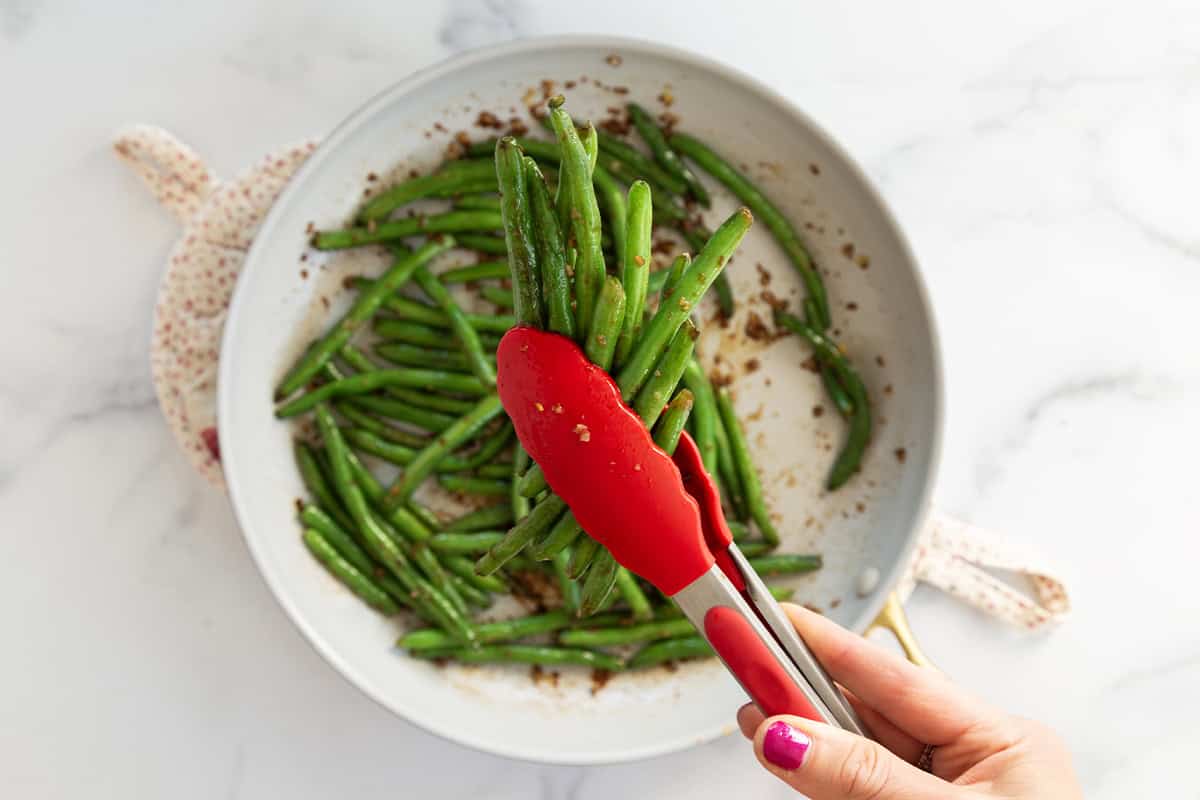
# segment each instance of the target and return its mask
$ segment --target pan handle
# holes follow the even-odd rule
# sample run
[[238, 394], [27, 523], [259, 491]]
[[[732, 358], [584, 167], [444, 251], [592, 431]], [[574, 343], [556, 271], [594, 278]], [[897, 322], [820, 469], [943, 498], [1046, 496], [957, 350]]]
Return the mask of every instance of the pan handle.
[[868, 634], [876, 628], [885, 628], [892, 634], [904, 652], [909, 661], [918, 666], [933, 666], [931, 662], [920, 647], [911, 629], [905, 612], [897, 594], [893, 591], [888, 595], [882, 608], [876, 618], [867, 629]]

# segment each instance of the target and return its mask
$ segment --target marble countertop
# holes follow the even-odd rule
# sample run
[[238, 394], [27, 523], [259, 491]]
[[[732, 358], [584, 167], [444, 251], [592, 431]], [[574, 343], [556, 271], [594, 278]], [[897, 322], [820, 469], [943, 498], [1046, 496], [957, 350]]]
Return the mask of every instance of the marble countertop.
[[280, 144], [323, 134], [366, 98], [412, 70], [483, 43], [551, 33], [637, 31], [723, 60], [769, 82], [804, 107], [862, 162], [898, 213], [925, 269], [943, 337], [949, 412], [937, 502], [946, 510], [1039, 547], [1068, 577], [1077, 611], [1059, 631], [1034, 637], [1006, 629], [934, 592], [919, 590], [909, 605], [913, 622], [934, 661], [978, 694], [1056, 727], [1071, 743], [1089, 798], [1199, 797], [1187, 765], [1200, 744], [1194, 699], [1200, 675], [1200, 593], [1195, 591], [1200, 535], [1194, 450], [1200, 443], [1200, 268], [1195, 196], [1200, 165], [1200, 6], [1152, 0], [1108, 10], [1065, 0], [988, 6], [944, 1], [891, 4], [781, 3], [774, 9], [702, 1], [680, 5], [608, 0], [602, 13], [581, 14], [579, 4], [450, 0], [422, 3], [93, 4], [72, 9], [35, 0], [0, 1], [0, 68], [7, 108], [0, 166], [0, 298], [0, 627], [7, 639], [0, 671], [0, 793], [29, 800], [75, 797], [442, 797], [789, 797], [734, 736], [662, 759], [608, 768], [547, 768], [481, 755], [433, 737], [391, 716], [343, 681], [290, 626], [252, 565], [224, 497], [194, 476], [158, 415], [148, 373], [150, 315], [161, 267], [178, 228], [110, 152], [112, 132], [130, 121], [161, 124], [190, 143], [226, 176]]

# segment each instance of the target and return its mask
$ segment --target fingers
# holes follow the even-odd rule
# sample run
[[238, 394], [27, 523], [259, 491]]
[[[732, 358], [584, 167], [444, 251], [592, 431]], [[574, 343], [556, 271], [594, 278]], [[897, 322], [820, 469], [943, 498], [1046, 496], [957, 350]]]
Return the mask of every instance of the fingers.
[[836, 728], [799, 717], [780, 716], [763, 720], [755, 735], [755, 752], [764, 767], [795, 789], [813, 800], [949, 800], [958, 796], [963, 790], [905, 762], [876, 742]]
[[[921, 755], [924, 745], [899, 729], [877, 711], [865, 705], [851, 693], [847, 692], [848, 699], [874, 739], [907, 763], [915, 764]], [[745, 738], [752, 740], [765, 717], [755, 704], [749, 703], [742, 706], [737, 713], [738, 727]]]
[[917, 667], [846, 630], [820, 615], [798, 606], [785, 603], [783, 607], [801, 636], [834, 679], [855, 694], [863, 704], [876, 710], [897, 727], [921, 742], [936, 745], [950, 743], [968, 730], [1000, 719], [998, 713], [959, 689], [936, 670]]
[[858, 714], [870, 735], [874, 739], [905, 762], [915, 764], [918, 760], [925, 745], [898, 728], [876, 710], [866, 705], [850, 692], [846, 692], [847, 698]]
[[758, 728], [765, 717], [755, 704], [749, 702], [738, 709], [737, 716], [737, 720], [739, 728], [746, 739], [753, 740], [753, 739]]

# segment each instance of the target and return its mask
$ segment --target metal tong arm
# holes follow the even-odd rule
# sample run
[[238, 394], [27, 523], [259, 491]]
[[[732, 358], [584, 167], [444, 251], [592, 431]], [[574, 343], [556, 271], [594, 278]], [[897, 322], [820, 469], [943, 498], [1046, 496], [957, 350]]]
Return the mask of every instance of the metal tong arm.
[[729, 670], [765, 715], [791, 714], [803, 716], [841, 727], [838, 718], [819, 695], [746, 599], [719, 567], [715, 566], [673, 596], [682, 611], [708, 641]]
[[818, 661], [810, 649], [797, 634], [793, 625], [759, 576], [736, 545], [732, 543], [727, 550], [745, 585], [745, 593], [754, 609], [798, 670], [829, 711], [837, 726], [865, 736], [866, 728], [844, 695]]

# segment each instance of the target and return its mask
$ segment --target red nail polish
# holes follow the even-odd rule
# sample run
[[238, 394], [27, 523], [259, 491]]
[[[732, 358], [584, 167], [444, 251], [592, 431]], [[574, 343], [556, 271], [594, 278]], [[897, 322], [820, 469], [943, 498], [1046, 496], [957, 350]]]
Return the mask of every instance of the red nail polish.
[[771, 764], [787, 770], [795, 770], [803, 764], [807, 752], [811, 744], [811, 740], [806, 734], [782, 721], [771, 723], [763, 739], [763, 755]]

